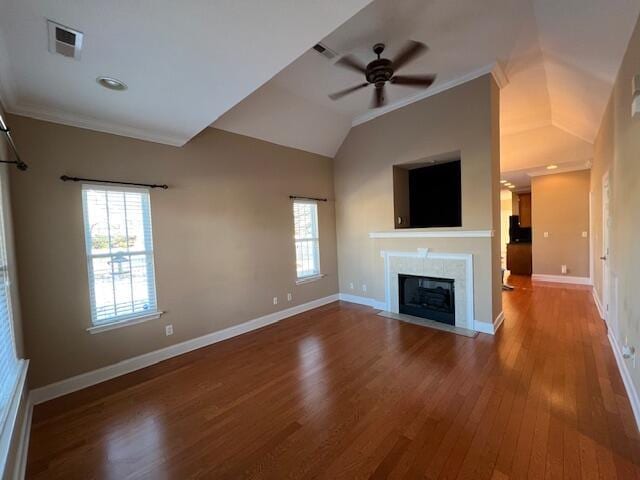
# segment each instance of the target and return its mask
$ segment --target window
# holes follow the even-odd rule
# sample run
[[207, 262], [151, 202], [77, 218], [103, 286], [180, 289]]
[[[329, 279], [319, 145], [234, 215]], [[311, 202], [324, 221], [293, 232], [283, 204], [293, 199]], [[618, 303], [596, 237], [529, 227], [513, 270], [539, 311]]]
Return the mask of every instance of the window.
[[11, 305], [11, 295], [4, 226], [4, 201], [3, 192], [0, 191], [0, 377], [1, 381], [0, 388], [0, 432], [4, 431], [3, 426], [9, 412], [13, 394], [19, 379], [20, 363], [17, 359], [13, 331], [13, 323]]
[[157, 314], [152, 234], [149, 192], [145, 189], [103, 187], [85, 184], [82, 189], [86, 247], [89, 281], [92, 324], [97, 326], [118, 322], [149, 315]]
[[304, 201], [296, 200], [293, 202], [294, 224], [294, 233], [296, 253], [296, 264], [297, 276], [298, 280], [320, 275], [319, 244], [318, 216], [316, 203], [312, 201]]

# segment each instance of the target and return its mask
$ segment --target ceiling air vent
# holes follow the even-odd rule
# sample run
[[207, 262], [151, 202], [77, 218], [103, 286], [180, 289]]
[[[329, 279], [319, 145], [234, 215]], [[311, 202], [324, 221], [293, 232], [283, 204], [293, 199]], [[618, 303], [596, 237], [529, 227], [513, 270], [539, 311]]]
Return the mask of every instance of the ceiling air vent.
[[321, 43], [318, 43], [312, 48], [322, 55], [329, 59], [333, 59], [337, 54], [326, 46]]
[[83, 37], [83, 33], [65, 26], [59, 24], [50, 20], [47, 20], [49, 41], [48, 48], [51, 53], [57, 53], [70, 58], [79, 59], [82, 46]]

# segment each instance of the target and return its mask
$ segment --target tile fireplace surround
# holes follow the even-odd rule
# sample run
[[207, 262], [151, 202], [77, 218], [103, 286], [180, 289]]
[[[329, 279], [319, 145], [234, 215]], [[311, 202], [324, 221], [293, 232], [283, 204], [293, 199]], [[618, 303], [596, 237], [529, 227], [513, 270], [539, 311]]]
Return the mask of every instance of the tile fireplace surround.
[[399, 313], [398, 275], [403, 274], [452, 279], [454, 280], [455, 300], [455, 326], [475, 330], [473, 292], [473, 254], [455, 253], [435, 253], [426, 248], [421, 248], [414, 252], [397, 251], [380, 251], [384, 260], [385, 282], [385, 298], [386, 310], [393, 313]]

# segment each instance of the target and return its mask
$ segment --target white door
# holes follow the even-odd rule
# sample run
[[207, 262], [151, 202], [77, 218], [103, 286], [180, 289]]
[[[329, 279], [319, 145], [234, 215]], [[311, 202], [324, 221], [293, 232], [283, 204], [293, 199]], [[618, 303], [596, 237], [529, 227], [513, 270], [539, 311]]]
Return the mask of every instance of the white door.
[[605, 320], [610, 328], [609, 322], [610, 288], [610, 281], [611, 275], [609, 266], [610, 264], [610, 228], [611, 224], [610, 211], [610, 195], [609, 174], [608, 172], [603, 175], [602, 186], [602, 240], [602, 255], [600, 258], [602, 265], [602, 298], [603, 302], [602, 306], [604, 311]]

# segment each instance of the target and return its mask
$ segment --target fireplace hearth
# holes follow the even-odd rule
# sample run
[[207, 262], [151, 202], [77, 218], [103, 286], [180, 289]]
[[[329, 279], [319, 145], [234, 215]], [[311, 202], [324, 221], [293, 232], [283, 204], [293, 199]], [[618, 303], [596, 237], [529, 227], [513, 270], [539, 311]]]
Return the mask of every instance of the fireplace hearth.
[[399, 302], [399, 312], [455, 326], [455, 312], [454, 279], [449, 279], [402, 274], [398, 274]]

